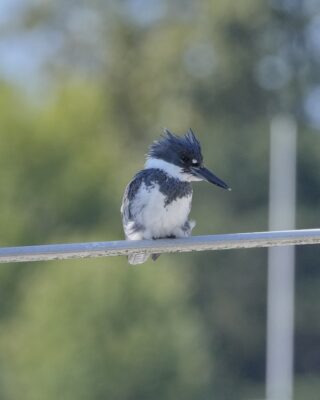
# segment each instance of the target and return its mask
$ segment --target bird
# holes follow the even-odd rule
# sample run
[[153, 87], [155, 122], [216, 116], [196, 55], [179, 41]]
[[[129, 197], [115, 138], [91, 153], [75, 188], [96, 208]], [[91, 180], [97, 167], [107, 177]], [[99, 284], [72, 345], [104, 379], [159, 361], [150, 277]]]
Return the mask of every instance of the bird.
[[[126, 188], [122, 200], [121, 210], [123, 227], [126, 240], [160, 239], [167, 238], [173, 239], [189, 237], [195, 225], [194, 221], [188, 219], [191, 208], [193, 192], [191, 182], [200, 181], [206, 181], [224, 189], [231, 190], [229, 186], [204, 166], [200, 142], [191, 128], [182, 136], [173, 133], [165, 128], [160, 138], [152, 143], [147, 153], [144, 168], [135, 175]], [[149, 254], [141, 252], [128, 255], [128, 262], [133, 265], [144, 263], [149, 258]], [[155, 261], [161, 254], [152, 254], [151, 258]]]

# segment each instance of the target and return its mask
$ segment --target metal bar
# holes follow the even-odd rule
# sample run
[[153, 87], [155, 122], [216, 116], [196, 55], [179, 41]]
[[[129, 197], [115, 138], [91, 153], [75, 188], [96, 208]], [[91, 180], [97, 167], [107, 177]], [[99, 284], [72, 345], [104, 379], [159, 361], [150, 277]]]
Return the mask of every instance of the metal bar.
[[[269, 248], [268, 269], [267, 336], [266, 396], [268, 400], [293, 400], [293, 388], [294, 318], [294, 290], [295, 248], [291, 247]], [[269, 230], [295, 229], [296, 178], [296, 153], [297, 127], [295, 119], [289, 115], [278, 115], [272, 119], [271, 124], [270, 159]]]
[[249, 233], [224, 234], [218, 235], [197, 236], [179, 239], [166, 239], [134, 241], [93, 242], [85, 243], [56, 244], [0, 248], [0, 263], [17, 262], [41, 261], [80, 258], [114, 256], [126, 255], [141, 252], [145, 252], [149, 254], [156, 253], [165, 253], [199, 251], [237, 249], [267, 247], [294, 245], [311, 245], [320, 243], [320, 229], [304, 230], [276, 231]]

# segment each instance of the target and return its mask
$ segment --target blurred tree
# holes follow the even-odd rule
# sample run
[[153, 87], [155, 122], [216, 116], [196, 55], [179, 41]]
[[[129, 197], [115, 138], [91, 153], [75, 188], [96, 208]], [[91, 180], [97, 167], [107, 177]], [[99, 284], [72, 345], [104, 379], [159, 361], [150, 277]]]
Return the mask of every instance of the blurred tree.
[[211, 369], [211, 363], [206, 351], [207, 346], [202, 324], [197, 313], [193, 307], [188, 306], [190, 296], [187, 282], [180, 273], [171, 267], [154, 269], [147, 266], [136, 269], [123, 269], [118, 261], [110, 261], [102, 268], [102, 262], [78, 262], [74, 266], [61, 263], [43, 267], [43, 273], [25, 279], [22, 286], [21, 305], [17, 313], [0, 335], [1, 344], [2, 372], [1, 397], [11, 399], [107, 399], [199, 399], [205, 396]]

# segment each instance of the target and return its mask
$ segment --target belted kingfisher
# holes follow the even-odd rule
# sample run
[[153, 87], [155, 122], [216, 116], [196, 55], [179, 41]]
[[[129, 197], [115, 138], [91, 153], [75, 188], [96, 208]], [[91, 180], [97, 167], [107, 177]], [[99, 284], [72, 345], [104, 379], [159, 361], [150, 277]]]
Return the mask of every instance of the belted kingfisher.
[[[178, 136], [165, 129], [164, 133], [160, 139], [152, 143], [148, 151], [144, 169], [137, 173], [125, 189], [121, 209], [124, 232], [127, 240], [155, 239], [166, 238], [181, 238], [190, 236], [196, 222], [187, 219], [191, 210], [192, 194], [191, 182], [204, 180], [225, 189], [231, 190], [228, 185], [203, 166], [203, 158], [200, 144], [191, 128], [184, 136]], [[129, 264], [140, 264], [145, 262], [150, 256], [144, 253], [136, 253], [128, 256]], [[152, 254], [152, 259], [156, 260], [160, 254]]]

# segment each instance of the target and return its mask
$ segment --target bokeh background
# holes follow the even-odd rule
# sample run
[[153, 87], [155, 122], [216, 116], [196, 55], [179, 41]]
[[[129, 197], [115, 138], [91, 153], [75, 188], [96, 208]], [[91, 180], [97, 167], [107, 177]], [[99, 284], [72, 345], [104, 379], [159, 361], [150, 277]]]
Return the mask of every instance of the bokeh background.
[[[148, 145], [161, 134], [163, 126], [181, 134], [191, 126], [201, 139], [206, 165], [233, 187], [231, 194], [203, 183], [196, 184], [192, 216], [198, 221], [194, 234], [208, 234], [268, 230], [269, 132], [271, 119], [280, 113], [291, 114], [298, 125], [297, 228], [319, 228], [320, 168], [320, 0], [203, 0], [199, 1], [165, 0], [72, 1], [54, 0], [0, 0], [0, 245], [4, 246], [123, 239], [119, 210], [124, 187], [138, 169], [142, 167]], [[0, 398], [5, 400], [108, 399], [190, 399], [249, 400], [265, 398], [265, 371], [267, 251], [263, 249], [164, 255], [156, 262], [133, 268], [122, 258], [4, 265], [0, 266]], [[303, 246], [297, 249], [295, 328], [295, 400], [319, 399], [320, 385], [320, 248]]]

